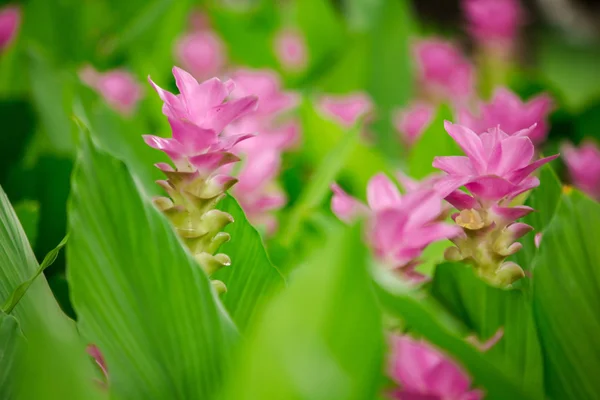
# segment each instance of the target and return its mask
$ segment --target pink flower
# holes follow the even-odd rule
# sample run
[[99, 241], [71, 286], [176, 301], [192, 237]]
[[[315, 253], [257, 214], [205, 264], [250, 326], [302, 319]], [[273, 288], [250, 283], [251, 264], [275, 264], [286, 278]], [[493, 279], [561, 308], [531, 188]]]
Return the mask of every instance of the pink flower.
[[[511, 199], [523, 192], [539, 186], [539, 179], [529, 175], [544, 164], [558, 157], [558, 155], [548, 157], [534, 161], [535, 155], [534, 146], [528, 136], [534, 127], [515, 132], [511, 137], [499, 128], [493, 128], [486, 132], [478, 135], [467, 127], [445, 121], [445, 129], [465, 152], [466, 156], [435, 157], [433, 166], [447, 173], [447, 177], [436, 184], [436, 188], [444, 196], [451, 195], [445, 199], [459, 209], [473, 208], [477, 201], [489, 204], [505, 198]], [[474, 197], [458, 193], [452, 193], [463, 184], [469, 190]]]
[[350, 222], [358, 217], [365, 216], [369, 219], [368, 240], [377, 258], [392, 268], [399, 269], [409, 278], [413, 280], [422, 280], [423, 276], [414, 271], [414, 267], [418, 265], [418, 258], [430, 243], [452, 237], [460, 233], [460, 228], [439, 221], [443, 213], [441, 199], [433, 189], [417, 189], [402, 196], [394, 183], [385, 174], [377, 174], [369, 182], [367, 188], [367, 200], [368, 206], [346, 194], [338, 185], [333, 185], [332, 211], [343, 221]]
[[462, 4], [469, 26], [469, 30], [474, 37], [481, 42], [485, 43], [494, 42], [511, 42], [515, 40], [524, 21], [524, 13], [519, 0], [463, 0]]
[[276, 34], [275, 41], [275, 53], [281, 65], [285, 68], [292, 71], [298, 71], [303, 69], [307, 66], [308, 58], [306, 44], [303, 36], [299, 31], [288, 29], [283, 29]]
[[582, 144], [578, 149], [567, 143], [563, 144], [561, 149], [564, 155], [564, 160], [567, 166], [570, 177], [575, 186], [600, 202], [600, 149], [593, 141], [589, 141]]
[[461, 111], [459, 117], [460, 123], [465, 126], [476, 132], [485, 132], [488, 128], [498, 126], [506, 132], [517, 132], [537, 124], [534, 128], [529, 131], [528, 136], [534, 144], [538, 145], [545, 140], [549, 129], [547, 118], [553, 107], [553, 100], [546, 94], [542, 94], [534, 98], [527, 102], [523, 102], [516, 94], [505, 88], [498, 88], [495, 92], [493, 98], [489, 104], [481, 104], [481, 116], [477, 117], [465, 110]]
[[393, 117], [393, 122], [396, 129], [400, 134], [404, 142], [409, 146], [413, 145], [416, 142], [431, 123], [434, 115], [435, 109], [434, 107], [426, 103], [419, 103], [421, 102], [413, 104], [407, 108], [396, 111]]
[[473, 67], [458, 48], [450, 42], [435, 38], [433, 39], [421, 40], [414, 44], [414, 54], [417, 62], [419, 83], [425, 91], [427, 95], [437, 101], [449, 99], [456, 102], [462, 103], [473, 93], [474, 87], [474, 72]]
[[320, 112], [329, 117], [341, 125], [346, 128], [351, 128], [357, 123], [358, 119], [364, 116], [368, 116], [373, 110], [373, 104], [369, 96], [366, 93], [358, 92], [343, 96], [326, 95], [321, 97], [318, 101], [317, 106]]
[[472, 382], [467, 373], [455, 362], [423, 341], [418, 341], [407, 336], [391, 336], [391, 352], [388, 365], [388, 375], [400, 386], [388, 393], [390, 398], [400, 400], [478, 400], [483, 398], [483, 393], [479, 390], [471, 390]]
[[19, 6], [13, 5], [9, 5], [0, 9], [0, 51], [5, 49], [12, 43], [16, 36], [21, 22], [21, 10]]
[[226, 126], [235, 120], [255, 110], [257, 103], [257, 98], [253, 96], [242, 97], [234, 100], [224, 101], [234, 88], [233, 81], [222, 82], [217, 78], [212, 78], [199, 84], [190, 74], [179, 68], [174, 67], [173, 72], [180, 95], [175, 95], [160, 88], [151, 79], [150, 82], [164, 102], [163, 112], [167, 117], [172, 130], [173, 137], [169, 139], [148, 135], [143, 138], [149, 146], [163, 151], [172, 159], [179, 171], [199, 171], [205, 173], [211, 173], [223, 165], [237, 161], [237, 157], [229, 152], [236, 144], [253, 136], [252, 134], [244, 133], [226, 137], [220, 135]]
[[100, 93], [107, 103], [115, 110], [125, 115], [132, 115], [138, 102], [142, 96], [142, 90], [138, 82], [132, 74], [122, 69], [116, 69], [100, 73], [90, 66], [86, 66], [80, 72], [80, 77], [83, 82]]
[[203, 80], [213, 76], [219, 75], [222, 71], [226, 62], [225, 47], [220, 37], [215, 33], [209, 30], [203, 30], [189, 33], [185, 35], [177, 41], [175, 49], [176, 58], [186, 70], [190, 71], [191, 74], [198, 79]]

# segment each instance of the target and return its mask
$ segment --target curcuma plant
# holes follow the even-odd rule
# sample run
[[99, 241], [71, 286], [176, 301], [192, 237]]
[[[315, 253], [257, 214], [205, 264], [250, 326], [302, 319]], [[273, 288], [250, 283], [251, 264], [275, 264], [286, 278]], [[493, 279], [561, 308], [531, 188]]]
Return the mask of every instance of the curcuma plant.
[[[539, 0], [537, 11], [521, 0], [461, 0], [454, 13], [433, 5], [410, 0], [176, 1], [31, 1], [0, 7], [0, 108], [5, 134], [0, 136], [0, 400], [191, 400], [507, 400], [596, 400], [600, 391], [600, 315], [600, 136], [597, 31], [588, 14]], [[419, 18], [427, 21], [427, 35], [420, 31]], [[467, 35], [452, 37], [453, 26]]]

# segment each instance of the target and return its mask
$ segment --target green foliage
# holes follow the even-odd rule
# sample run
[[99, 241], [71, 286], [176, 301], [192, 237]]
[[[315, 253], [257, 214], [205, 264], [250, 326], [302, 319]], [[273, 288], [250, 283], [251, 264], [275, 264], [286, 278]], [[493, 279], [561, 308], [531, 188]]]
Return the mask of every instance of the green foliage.
[[586, 197], [577, 191], [563, 195], [555, 215], [544, 233], [538, 255], [534, 260], [533, 273], [533, 305], [544, 354], [547, 393], [550, 398], [567, 398], [590, 399], [595, 398], [600, 389], [600, 384], [595, 373], [600, 367], [600, 356], [596, 333], [600, 328], [600, 322], [597, 317], [597, 306], [600, 302], [600, 280], [597, 268], [600, 263], [600, 229], [595, 221], [600, 221], [600, 204]]
[[383, 350], [381, 319], [366, 269], [365, 250], [362, 244], [358, 227], [343, 230], [339, 228], [330, 235], [327, 243], [297, 271], [288, 289], [275, 298], [246, 342], [226, 390], [226, 399], [358, 399], [375, 398], [379, 390]]
[[68, 247], [68, 275], [73, 303], [78, 316], [78, 328], [86, 340], [97, 345], [104, 354], [111, 376], [111, 393], [113, 398], [212, 398], [223, 380], [237, 332], [219, 303], [209, 281], [202, 270], [184, 248], [167, 221], [140, 192], [126, 165], [96, 148], [87, 136], [83, 135], [78, 164], [73, 176], [68, 225], [73, 236]]

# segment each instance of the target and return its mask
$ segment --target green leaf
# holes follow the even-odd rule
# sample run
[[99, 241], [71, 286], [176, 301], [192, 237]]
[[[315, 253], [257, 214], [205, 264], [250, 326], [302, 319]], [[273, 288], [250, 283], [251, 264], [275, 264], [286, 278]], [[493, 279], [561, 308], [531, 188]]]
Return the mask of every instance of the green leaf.
[[411, 330], [423, 336], [429, 342], [443, 351], [465, 367], [474, 379], [475, 386], [484, 388], [486, 392], [486, 399], [492, 400], [515, 399], [534, 399], [523, 391], [493, 362], [489, 360], [478, 350], [462, 338], [453, 323], [453, 319], [446, 315], [440, 305], [424, 293], [407, 288], [391, 288], [386, 284], [377, 286], [377, 291], [381, 304], [393, 315], [405, 322]]
[[600, 275], [597, 270], [600, 265], [600, 228], [597, 223], [600, 219], [600, 204], [586, 197], [577, 191], [563, 196], [554, 218], [544, 233], [539, 252], [534, 262], [533, 277], [533, 288], [534, 310], [545, 359], [547, 392], [549, 398], [563, 398], [594, 399], [600, 391], [600, 384], [596, 371], [600, 370], [600, 341], [596, 332], [600, 332], [600, 321], [598, 317], [598, 308], [600, 304]]
[[246, 343], [226, 391], [225, 399], [373, 399], [378, 394], [383, 366], [383, 340], [381, 316], [371, 286], [371, 281], [366, 269], [366, 252], [361, 242], [359, 227], [341, 230], [339, 225], [338, 230], [331, 233], [328, 240], [314, 257], [298, 271], [288, 289], [282, 293], [270, 304], [257, 327]]
[[97, 149], [86, 135], [82, 135], [82, 142], [76, 170], [72, 178], [72, 194], [69, 205], [69, 226], [71, 238], [67, 251], [68, 266], [67, 270], [73, 304], [78, 316], [78, 326], [83, 335], [103, 352], [110, 372], [111, 397], [132, 399], [165, 398], [175, 399], [212, 398], [220, 387], [237, 333], [220, 304], [206, 275], [183, 246], [167, 220], [140, 191], [125, 164]]
[[31, 200], [24, 200], [17, 203], [14, 208], [20, 222], [25, 232], [28, 239], [32, 246], [35, 246], [38, 234], [38, 226], [40, 215], [40, 206], [39, 202]]
[[522, 385], [523, 390], [531, 393], [532, 397], [542, 398], [544, 393], [543, 380], [543, 366], [541, 350], [533, 315], [530, 297], [522, 290], [504, 290], [491, 287], [476, 276], [472, 268], [461, 264], [446, 263], [437, 266], [431, 289], [432, 294], [456, 317], [464, 323], [470, 331], [475, 333], [479, 342], [483, 343], [494, 336], [499, 329], [503, 329], [503, 335], [498, 343], [483, 354], [492, 362], [503, 369], [506, 375]]
[[41, 264], [39, 266], [34, 275], [29, 279], [17, 286], [13, 292], [4, 303], [1, 308], [0, 312], [10, 314], [15, 307], [25, 294], [30, 287], [40, 274], [55, 261], [60, 251], [66, 244], [68, 239], [68, 234], [57, 246], [57, 247], [48, 253]]
[[248, 221], [242, 209], [233, 197], [228, 196], [217, 207], [233, 216], [235, 222], [227, 226], [225, 231], [231, 235], [230, 241], [222, 245], [219, 251], [228, 255], [232, 259], [232, 264], [214, 274], [213, 278], [223, 281], [229, 290], [220, 298], [239, 329], [243, 332], [253, 322], [266, 303], [285, 283], [283, 277], [276, 267], [270, 261], [258, 232]]
[[452, 111], [448, 106], [442, 105], [438, 110], [436, 115], [432, 122], [411, 150], [409, 157], [409, 174], [414, 178], [419, 179], [423, 178], [432, 173], [437, 171], [432, 165], [433, 161], [436, 156], [445, 156], [458, 155], [462, 154], [461, 150], [444, 128], [444, 120], [453, 120]]
[[0, 398], [6, 399], [10, 399], [14, 398], [15, 375], [15, 365], [18, 352], [22, 350], [23, 342], [23, 337], [17, 321], [14, 317], [2, 313], [0, 316]]

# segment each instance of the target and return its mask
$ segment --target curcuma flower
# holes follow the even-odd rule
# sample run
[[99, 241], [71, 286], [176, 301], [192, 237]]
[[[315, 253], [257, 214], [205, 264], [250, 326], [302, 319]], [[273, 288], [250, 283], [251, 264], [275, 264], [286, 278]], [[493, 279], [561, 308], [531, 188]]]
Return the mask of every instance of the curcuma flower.
[[0, 51], [6, 49], [14, 40], [18, 32], [21, 21], [21, 11], [20, 7], [11, 5], [0, 8]]
[[79, 73], [80, 79], [87, 85], [99, 93], [110, 107], [124, 115], [131, 115], [142, 96], [143, 91], [134, 76], [130, 73], [121, 69], [116, 69], [101, 73], [97, 71], [91, 66], [86, 66]]
[[[236, 179], [220, 172], [223, 166], [238, 161], [238, 157], [231, 152], [235, 145], [253, 136], [247, 133], [225, 137], [221, 135], [226, 126], [235, 120], [256, 109], [257, 98], [252, 96], [225, 101], [235, 86], [232, 81], [223, 82], [216, 78], [199, 83], [188, 73], [176, 67], [172, 71], [181, 94], [175, 95], [160, 88], [150, 80], [150, 82], [164, 102], [163, 112], [167, 117], [172, 130], [172, 138], [164, 138], [148, 135], [144, 136], [144, 140], [150, 146], [166, 153], [174, 163], [175, 168], [165, 163], [156, 164], [166, 174], [167, 180], [157, 182], [166, 190], [170, 198], [163, 197], [156, 199], [155, 203], [173, 223], [177, 231], [199, 263], [209, 275], [222, 267], [230, 264], [230, 258], [224, 254], [214, 254], [221, 244], [229, 240], [229, 234], [220, 231], [233, 220], [229, 214], [215, 209], [215, 205], [225, 196], [225, 191], [236, 183]], [[212, 281], [218, 290], [225, 290], [223, 283], [218, 281]]]
[[238, 70], [232, 76], [236, 83], [236, 88], [231, 94], [232, 98], [242, 98], [249, 95], [258, 96], [261, 100], [258, 108], [228, 126], [224, 134], [233, 136], [245, 132], [256, 132], [260, 134], [237, 145], [235, 153], [244, 159], [238, 175], [239, 182], [233, 189], [234, 195], [252, 222], [266, 227], [268, 233], [273, 233], [277, 227], [277, 221], [273, 213], [287, 203], [287, 197], [276, 180], [280, 172], [282, 153], [296, 146], [300, 133], [299, 123], [288, 115], [297, 106], [299, 97], [296, 93], [284, 91], [276, 73], [268, 70]]
[[563, 144], [561, 148], [568, 171], [572, 182], [576, 187], [586, 193], [593, 198], [600, 201], [600, 148], [592, 141], [584, 142], [578, 149], [567, 143]]
[[[446, 200], [461, 212], [454, 216], [455, 223], [463, 228], [463, 234], [451, 239], [456, 246], [446, 250], [446, 258], [453, 261], [463, 260], [474, 265], [479, 275], [491, 283], [500, 286], [508, 285], [524, 276], [523, 270], [515, 263], [505, 261], [507, 257], [517, 252], [523, 246], [515, 241], [533, 229], [529, 226], [515, 221], [533, 211], [529, 206], [512, 206], [511, 202], [517, 195], [537, 187], [540, 183], [538, 178], [530, 175], [544, 164], [558, 157], [558, 155], [535, 160], [534, 146], [528, 136], [534, 127], [514, 133], [511, 137], [499, 128], [493, 128], [480, 135], [461, 125], [455, 125], [446, 121], [445, 126], [446, 130], [465, 152], [466, 156], [436, 157], [432, 165], [448, 174], [444, 178], [435, 183], [435, 188]], [[463, 185], [470, 193], [458, 190]]]
[[474, 68], [462, 53], [453, 43], [439, 39], [428, 39], [416, 42], [413, 49], [418, 68], [417, 72], [420, 86], [424, 92], [424, 96], [436, 102], [450, 100], [460, 104], [466, 102], [473, 93], [475, 80]]
[[300, 71], [307, 67], [308, 59], [308, 53], [306, 44], [301, 32], [293, 29], [283, 29], [277, 33], [275, 39], [275, 53], [281, 65], [288, 70], [293, 71]]
[[470, 377], [459, 365], [425, 342], [413, 339], [407, 336], [392, 336], [390, 353], [388, 365], [388, 374], [399, 387], [387, 392], [389, 398], [397, 400], [478, 400], [483, 398], [484, 394], [479, 390], [471, 390], [472, 383]]
[[527, 102], [523, 102], [516, 94], [505, 88], [498, 88], [495, 92], [491, 102], [487, 104], [480, 104], [480, 116], [475, 116], [466, 110], [462, 110], [459, 114], [459, 122], [463, 125], [476, 132], [486, 132], [489, 127], [499, 126], [504, 132], [517, 132], [537, 124], [535, 127], [529, 130], [527, 135], [536, 146], [545, 141], [549, 128], [547, 120], [549, 114], [553, 108], [553, 100], [546, 94], [542, 94], [533, 98]]
[[485, 45], [498, 46], [509, 45], [516, 40], [520, 29], [524, 22], [524, 13], [519, 0], [463, 0], [462, 5], [468, 24], [468, 28], [473, 37], [481, 43]]
[[414, 270], [424, 249], [431, 243], [453, 237], [460, 233], [460, 228], [441, 222], [444, 218], [441, 197], [432, 189], [417, 187], [402, 196], [394, 183], [385, 174], [378, 174], [369, 181], [367, 188], [367, 205], [348, 195], [336, 184], [332, 185], [333, 195], [331, 204], [333, 213], [343, 221], [349, 223], [360, 217], [366, 217], [368, 221], [368, 240], [376, 257], [389, 268], [396, 270], [405, 278], [414, 282], [422, 281], [425, 277]]
[[373, 110], [373, 104], [371, 98], [365, 93], [357, 92], [341, 96], [327, 95], [323, 96], [318, 100], [317, 107], [322, 114], [346, 128], [350, 128], [354, 126], [361, 117], [369, 117]]
[[186, 34], [177, 41], [175, 48], [176, 59], [180, 62], [182, 66], [198, 79], [203, 79], [220, 74], [224, 67], [226, 62], [225, 47], [220, 37], [215, 33], [209, 30], [203, 30], [201, 31], [191, 32]]
[[396, 129], [401, 136], [402, 140], [407, 146], [411, 146], [416, 142], [431, 123], [435, 112], [435, 108], [427, 103], [417, 102], [404, 109], [397, 110], [393, 117], [393, 123]]

